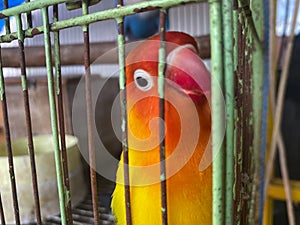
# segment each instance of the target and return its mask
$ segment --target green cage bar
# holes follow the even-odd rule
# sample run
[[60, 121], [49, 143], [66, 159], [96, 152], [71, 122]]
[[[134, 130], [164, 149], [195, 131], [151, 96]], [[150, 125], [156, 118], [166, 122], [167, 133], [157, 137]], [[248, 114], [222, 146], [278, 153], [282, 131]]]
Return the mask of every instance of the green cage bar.
[[224, 216], [225, 211], [224, 208], [225, 203], [224, 188], [224, 170], [225, 166], [224, 159], [224, 150], [223, 146], [220, 146], [220, 142], [222, 142], [222, 129], [219, 127], [223, 125], [222, 120], [223, 120], [222, 116], [224, 113], [224, 109], [222, 104], [221, 104], [223, 96], [222, 97], [220, 93], [219, 88], [223, 86], [223, 63], [222, 40], [222, 31], [221, 26], [222, 24], [220, 14], [221, 16], [221, 1], [209, 1], [210, 5], [210, 26], [211, 48], [211, 72], [212, 76], [211, 83], [211, 92], [212, 101], [211, 99], [212, 115], [212, 145], [213, 165], [213, 180], [212, 178], [213, 186], [213, 225], [223, 225], [225, 217]]
[[[83, 26], [87, 24], [93, 23], [104, 20], [120, 18], [125, 16], [135, 14], [138, 7], [141, 11], [145, 11], [150, 10], [154, 8], [167, 8], [177, 6], [181, 4], [195, 2], [206, 2], [203, 0], [196, 0], [192, 1], [184, 0], [170, 0], [166, 1], [156, 0], [142, 2], [132, 5], [125, 6], [123, 7], [110, 9], [98, 12], [92, 13], [74, 18], [72, 18], [55, 22], [50, 25], [50, 30], [55, 31], [68, 28], [76, 26]], [[61, 0], [52, 0], [54, 1], [45, 0], [45, 2], [42, 0], [37, 0], [24, 5], [24, 8], [18, 6], [14, 8], [7, 9], [0, 12], [0, 18], [4, 18], [5, 16], [9, 16], [31, 10], [38, 9], [40, 5], [43, 6], [48, 5], [52, 5], [48, 2], [52, 2], [52, 4], [56, 4], [64, 2]], [[32, 37], [45, 31], [43, 26], [38, 27], [32, 28], [25, 30], [25, 37]], [[17, 34], [18, 33], [14, 32], [9, 34], [1, 36], [0, 42], [9, 42], [13, 40], [17, 39]], [[37, 5], [34, 3], [39, 3]]]
[[[62, 81], [61, 66], [60, 61], [61, 63], [60, 50], [60, 36], [59, 31], [55, 31], [53, 36], [54, 38], [54, 55], [56, 86], [56, 90], [58, 114], [59, 128], [61, 148], [62, 169], [63, 173], [63, 179], [65, 188], [66, 210], [67, 221], [68, 225], [73, 225], [72, 210], [72, 206], [70, 190], [70, 184], [68, 164], [67, 150], [66, 146], [65, 129], [65, 124], [64, 113], [63, 100]], [[58, 6], [54, 4], [53, 9], [53, 20], [58, 22]]]
[[253, 45], [253, 74], [252, 72], [253, 80], [252, 86], [253, 92], [253, 134], [254, 132], [253, 141], [253, 171], [254, 175], [253, 179], [254, 181], [252, 185], [252, 192], [250, 210], [249, 215], [250, 213], [250, 224], [255, 224], [255, 219], [258, 215], [255, 209], [257, 205], [256, 201], [257, 197], [258, 188], [260, 169], [263, 165], [263, 162], [260, 161], [260, 156], [262, 136], [262, 121], [263, 91], [264, 69], [264, 51], [263, 47], [264, 33], [264, 11], [266, 6], [263, 1], [253, 0], [252, 5], [252, 13], [254, 20], [254, 25], [258, 38], [254, 38]]
[[234, 83], [233, 60], [233, 0], [222, 0], [222, 11], [223, 21], [222, 19], [223, 27], [223, 38], [224, 52], [223, 50], [224, 58], [224, 85], [226, 105], [226, 190], [225, 217], [225, 224], [233, 224], [233, 162], [234, 140]]
[[44, 32], [45, 46], [46, 61], [47, 73], [49, 99], [51, 119], [51, 123], [53, 136], [54, 149], [55, 159], [55, 164], [57, 176], [58, 193], [59, 197], [59, 201], [61, 216], [61, 223], [65, 225], [67, 224], [66, 209], [65, 191], [63, 182], [62, 171], [60, 151], [57, 120], [56, 107], [54, 87], [54, 82], [53, 77], [51, 57], [51, 48], [50, 31], [49, 27], [48, 8], [42, 8], [43, 23], [45, 34]]

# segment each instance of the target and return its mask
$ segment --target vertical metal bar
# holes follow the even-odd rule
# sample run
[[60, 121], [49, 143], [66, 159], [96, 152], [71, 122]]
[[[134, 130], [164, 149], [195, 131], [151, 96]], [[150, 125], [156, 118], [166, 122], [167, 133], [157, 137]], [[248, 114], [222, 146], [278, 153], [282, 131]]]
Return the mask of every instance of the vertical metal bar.
[[217, 0], [209, 0], [210, 6], [210, 22], [211, 50], [211, 60], [212, 68], [211, 72], [213, 77], [211, 80], [212, 94], [212, 152], [215, 157], [213, 163], [213, 225], [223, 225], [224, 223], [224, 179], [224, 153], [223, 146], [219, 150], [219, 144], [222, 139], [222, 136], [220, 126], [224, 109], [222, 108], [222, 104], [220, 104], [222, 96], [220, 96], [219, 92], [218, 87], [222, 87], [223, 81], [223, 58], [222, 45], [221, 12], [221, 1]]
[[233, 134], [234, 136], [234, 83], [233, 60], [233, 15], [232, 11], [233, 5], [233, 0], [223, 0], [222, 3], [223, 27], [224, 59], [224, 76], [226, 107], [226, 194], [225, 217], [225, 224], [233, 224], [233, 216], [232, 212], [233, 198], [233, 154], [234, 148], [233, 143], [234, 139]]
[[[90, 57], [89, 34], [89, 29], [88, 25], [82, 26], [84, 38], [84, 61], [85, 71], [86, 105], [87, 115], [88, 137], [89, 158], [90, 168], [90, 177], [92, 197], [93, 206], [94, 220], [94, 225], [100, 225], [98, 206], [98, 201], [97, 180], [95, 155], [94, 136], [94, 130], [93, 121], [94, 117], [92, 103], [92, 87], [91, 82], [90, 61]], [[82, 2], [82, 15], [88, 15], [88, 5], [87, 0]]]
[[238, 76], [240, 84], [238, 96], [237, 96], [239, 104], [239, 115], [238, 119], [240, 120], [239, 126], [240, 134], [238, 134], [240, 143], [239, 149], [241, 156], [241, 166], [240, 170], [241, 172], [239, 175], [240, 179], [239, 182], [241, 199], [240, 200], [241, 207], [240, 214], [240, 224], [247, 224], [247, 215], [249, 207], [248, 203], [249, 199], [248, 185], [249, 183], [249, 154], [250, 146], [249, 148], [250, 141], [249, 134], [249, 116], [250, 106], [248, 98], [249, 98], [250, 87], [251, 85], [249, 81], [249, 67], [247, 57], [250, 53], [248, 48], [246, 39], [249, 34], [249, 30], [246, 24], [246, 20], [245, 16], [241, 10], [240, 12], [240, 21], [239, 43], [238, 41], [239, 49]]
[[236, 91], [235, 95], [236, 101], [236, 109], [237, 107], [236, 114], [236, 149], [235, 158], [236, 170], [235, 189], [236, 193], [235, 198], [235, 211], [234, 215], [235, 223], [238, 225], [243, 224], [241, 223], [242, 201], [242, 172], [243, 162], [242, 158], [243, 154], [243, 112], [243, 103], [242, 99], [243, 93], [243, 80], [242, 76], [244, 72], [242, 65], [243, 63], [243, 58], [240, 57], [244, 54], [244, 49], [242, 44], [242, 31], [243, 27], [242, 22], [238, 18], [242, 17], [239, 9], [238, 8], [238, 4], [236, 0], [234, 5], [236, 12], [236, 17], [237, 28], [236, 41], [237, 45], [236, 47], [237, 51], [236, 70], [236, 83], [235, 81]]
[[[266, 109], [265, 107], [263, 115], [263, 99], [265, 103], [264, 105], [267, 105], [268, 97], [268, 88], [267, 83], [263, 83], [267, 81], [268, 76], [264, 74], [264, 62], [266, 62], [264, 58], [264, 51], [267, 52], [263, 45], [264, 35], [264, 31], [267, 27], [264, 27], [264, 15], [265, 9], [268, 10], [268, 5], [264, 5], [264, 1], [258, 0], [254, 0], [251, 2], [252, 12], [252, 17], [256, 19], [254, 19], [254, 27], [255, 25], [257, 35], [259, 39], [253, 38], [253, 49], [252, 58], [253, 62], [252, 67], [252, 80], [253, 116], [252, 115], [253, 123], [253, 170], [251, 171], [253, 175], [253, 180], [251, 190], [252, 191], [251, 195], [250, 209], [249, 216], [251, 224], [255, 224], [255, 219], [257, 216], [256, 210], [257, 206], [257, 188], [260, 178], [260, 170], [263, 170], [264, 164], [263, 158], [261, 158], [262, 154], [263, 138], [265, 141], [266, 133], [267, 132], [263, 133], [263, 123], [267, 124], [266, 123], [266, 118], [264, 122], [262, 117], [267, 118]], [[249, 34], [253, 37], [253, 31]]]
[[[279, 49], [279, 57], [277, 60], [277, 55], [273, 54], [275, 49], [277, 48], [276, 31], [275, 33], [276, 25], [276, 11], [277, 0], [273, 1], [269, 1], [268, 8], [269, 14], [268, 18], [269, 22], [269, 29], [264, 28], [268, 33], [268, 40], [266, 40], [267, 36], [264, 37], [264, 40], [269, 42], [268, 50], [269, 58], [268, 76], [269, 82], [269, 93], [268, 91], [269, 102], [268, 123], [271, 123], [268, 127], [268, 132], [269, 132], [267, 137], [269, 142], [271, 138], [274, 120], [275, 102], [275, 91], [277, 83], [276, 79], [277, 75], [277, 68], [280, 56], [281, 49]], [[272, 198], [268, 196], [268, 190], [265, 190], [265, 185], [267, 178], [266, 170], [267, 172], [266, 165], [267, 161], [266, 159], [262, 162], [264, 162], [264, 166], [263, 176], [263, 183], [260, 185], [263, 185], [261, 192], [262, 192], [261, 197], [261, 207], [263, 208], [261, 211], [261, 220], [262, 220], [261, 224], [273, 224], [273, 210], [274, 202]], [[270, 159], [270, 144], [268, 144], [266, 154], [264, 158]], [[285, 29], [284, 36], [285, 36], [286, 31]], [[284, 41], [282, 41], [281, 44], [282, 45]], [[280, 133], [279, 136], [280, 139]]]
[[[10, 26], [9, 17], [6, 17], [5, 20], [5, 24], [6, 34], [9, 34], [10, 32]], [[4, 0], [2, 3], [3, 5], [3, 9], [7, 9], [8, 7], [8, 0]]]
[[3, 207], [1, 193], [0, 194], [0, 213], [1, 225], [6, 225], [4, 212]]
[[238, 96], [240, 92], [241, 88], [241, 82], [239, 79], [238, 72], [239, 50], [239, 33], [240, 29], [239, 22], [238, 0], [233, 0], [233, 28], [234, 46], [233, 50], [234, 56], [233, 60], [234, 68], [234, 85], [235, 89], [234, 94], [234, 102], [235, 106], [234, 111], [234, 165], [234, 185], [233, 189], [234, 193], [233, 218], [234, 224], [240, 224], [239, 215], [240, 215], [241, 203], [240, 187], [241, 161], [240, 143], [240, 138], [239, 134], [241, 133], [240, 126], [241, 122], [239, 118], [241, 105]]
[[[166, 57], [165, 27], [166, 27], [166, 10], [162, 9], [160, 12], [160, 46], [159, 51], [158, 78], [158, 82], [159, 104], [159, 116], [162, 121], [165, 121], [165, 99], [164, 101], [165, 93], [165, 86], [164, 81], [165, 77]], [[166, 156], [165, 141], [165, 127], [163, 123], [160, 123], [159, 132], [159, 137], [164, 137], [160, 143], [160, 171], [161, 193], [161, 203], [162, 225], [168, 225], [167, 202], [167, 193], [166, 170], [166, 165], [165, 160]]]
[[[27, 17], [28, 29], [30, 27], [31, 29], [33, 25], [32, 24], [32, 16], [31, 11], [27, 13]], [[29, 3], [31, 1], [29, 0], [25, 0], [26, 3]]]
[[32, 130], [31, 115], [30, 110], [29, 97], [27, 83], [27, 78], [25, 61], [24, 44], [24, 34], [22, 28], [21, 14], [16, 16], [18, 39], [19, 51], [19, 55], [21, 74], [21, 79], [23, 94], [24, 107], [25, 111], [26, 125], [28, 141], [28, 146], [31, 168], [31, 173], [33, 189], [34, 196], [35, 210], [37, 222], [38, 225], [42, 224], [41, 217], [40, 205], [39, 196], [36, 167], [35, 158], [34, 144], [33, 141]]
[[[10, 178], [11, 186], [13, 202], [13, 205], [15, 217], [15, 221], [16, 225], [20, 225], [20, 222], [19, 207], [17, 194], [16, 181], [14, 170], [13, 156], [11, 142], [10, 132], [8, 116], [8, 111], [6, 98], [5, 89], [4, 79], [2, 65], [2, 61], [1, 59], [0, 61], [0, 98], [2, 103], [2, 107], [4, 122], [4, 126], [6, 141], [6, 146], [8, 155], [8, 159]], [[0, 49], [0, 57], [2, 60], [1, 52], [1, 46]]]
[[51, 57], [51, 48], [50, 31], [49, 27], [48, 8], [44, 7], [42, 10], [43, 23], [44, 31], [45, 51], [46, 59], [47, 75], [48, 85], [49, 99], [51, 119], [52, 130], [53, 136], [54, 150], [55, 162], [57, 178], [58, 191], [60, 208], [61, 216], [61, 224], [66, 225], [67, 223], [66, 213], [65, 206], [65, 192], [63, 183], [60, 152], [59, 144], [58, 129], [57, 122], [56, 107], [53, 76]]
[[240, 1], [239, 9], [240, 7], [238, 25], [238, 58], [237, 81], [237, 90], [236, 94], [237, 104], [237, 153], [238, 159], [237, 157], [236, 186], [237, 195], [236, 202], [236, 224], [254, 224], [254, 211], [253, 204], [256, 200], [256, 185], [255, 179], [256, 173], [255, 157], [254, 140], [253, 103], [253, 54], [253, 40], [259, 40], [257, 32], [253, 30], [253, 19], [247, 3]]
[[261, 134], [262, 138], [261, 140], [259, 160], [260, 161], [259, 172], [259, 184], [258, 203], [257, 207], [258, 207], [257, 213], [258, 219], [258, 225], [262, 225], [263, 220], [264, 198], [264, 181], [265, 165], [265, 161], [267, 145], [267, 131], [268, 115], [268, 111], [269, 103], [268, 105], [269, 97], [269, 79], [270, 65], [270, 61], [269, 49], [270, 51], [269, 42], [269, 33], [274, 31], [270, 29], [269, 5], [270, 0], [264, 0], [264, 7], [263, 11], [264, 13], [263, 17], [264, 17], [263, 23], [264, 29], [264, 41], [263, 39], [264, 44], [263, 61], [264, 62], [263, 67], [264, 72], [263, 73], [263, 86], [262, 113], [262, 117]]
[[[63, 171], [63, 176], [65, 188], [65, 192], [66, 196], [65, 195], [67, 206], [66, 204], [67, 221], [68, 225], [73, 225], [72, 210], [71, 196], [70, 189], [70, 185], [68, 167], [68, 162], [66, 145], [65, 134], [64, 110], [63, 103], [62, 80], [61, 70], [61, 66], [60, 61], [61, 63], [60, 52], [59, 31], [55, 31], [54, 34], [54, 47], [55, 61], [56, 83], [56, 90], [58, 105], [58, 112], [59, 126], [61, 146], [62, 167]], [[58, 5], [54, 5], [53, 8], [53, 16], [54, 22], [58, 22]]]
[[[124, 22], [124, 17], [120, 18], [117, 18], [118, 28], [118, 55], [120, 75], [119, 76], [120, 95], [121, 115], [121, 120], [122, 124], [121, 128], [122, 132], [122, 144], [123, 152], [124, 174], [124, 187], [125, 199], [126, 221], [126, 225], [131, 225], [132, 223], [131, 208], [130, 189], [129, 166], [128, 138], [127, 134], [128, 134], [127, 111], [127, 105], [126, 82], [125, 59], [125, 53]], [[123, 6], [123, 0], [118, 0], [118, 6]]]
[[253, 145], [253, 135], [254, 137], [253, 128], [253, 102], [252, 98], [253, 90], [253, 75], [252, 64], [253, 60], [252, 53], [253, 46], [251, 29], [249, 29], [249, 25], [247, 22], [244, 29], [245, 33], [243, 36], [243, 43], [245, 51], [244, 50], [243, 61], [244, 70], [243, 79], [244, 84], [243, 87], [243, 127], [244, 131], [243, 142], [243, 169], [242, 176], [243, 198], [244, 204], [242, 218], [243, 224], [254, 224], [254, 215], [250, 214], [254, 212], [252, 207], [252, 203], [255, 202], [256, 197], [254, 192], [253, 196], [253, 190], [256, 190], [256, 182], [251, 183], [250, 181], [254, 180], [255, 175], [254, 164], [254, 159], [255, 155]]

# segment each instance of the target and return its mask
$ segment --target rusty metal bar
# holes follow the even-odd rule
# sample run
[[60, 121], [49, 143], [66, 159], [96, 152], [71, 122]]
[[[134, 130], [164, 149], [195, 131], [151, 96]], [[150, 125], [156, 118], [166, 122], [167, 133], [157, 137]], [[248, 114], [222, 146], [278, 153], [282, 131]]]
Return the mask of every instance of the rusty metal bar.
[[[9, 34], [10, 32], [10, 28], [9, 17], [5, 18], [5, 24], [6, 34]], [[7, 9], [8, 7], [8, 0], [4, 0], [2, 3], [3, 5], [3, 9]]]
[[[28, 28], [32, 28], [33, 27], [32, 22], [32, 15], [30, 10], [27, 14], [27, 18]], [[29, 3], [31, 1], [29, 0], [25, 0], [26, 3]]]
[[[8, 156], [8, 160], [10, 177], [12, 194], [13, 201], [13, 205], [15, 217], [15, 221], [16, 225], [20, 225], [20, 222], [19, 207], [17, 194], [16, 181], [14, 169], [13, 157], [12, 150], [11, 140], [9, 124], [8, 115], [8, 110], [5, 91], [4, 77], [3, 74], [2, 63], [0, 59], [0, 97], [2, 105], [3, 116], [4, 120], [4, 126], [6, 141], [6, 145]], [[0, 49], [0, 58], [2, 58], [1, 53], [1, 46]]]
[[[82, 27], [83, 31], [84, 41], [84, 61], [85, 71], [86, 105], [87, 116], [88, 138], [89, 159], [90, 171], [90, 180], [93, 204], [94, 222], [95, 225], [100, 225], [98, 206], [98, 199], [97, 182], [96, 165], [96, 161], [94, 139], [94, 129], [93, 122], [94, 116], [92, 102], [92, 88], [91, 81], [90, 60], [90, 56], [89, 33], [89, 28], [87, 24]], [[82, 2], [82, 15], [88, 15], [88, 5], [87, 0]]]
[[21, 15], [17, 15], [16, 17], [17, 27], [19, 39], [18, 38], [19, 52], [19, 60], [21, 72], [21, 80], [23, 93], [23, 97], [25, 113], [26, 122], [26, 126], [28, 141], [28, 147], [30, 160], [31, 170], [32, 183], [34, 196], [35, 210], [36, 217], [38, 225], [42, 224], [41, 218], [41, 214], [39, 196], [37, 177], [36, 165], [35, 160], [35, 153], [33, 139], [32, 128], [31, 115], [30, 110], [29, 97], [27, 83], [27, 79], [25, 59], [24, 48], [24, 35], [22, 30], [22, 26]]
[[2, 200], [1, 193], [0, 194], [0, 213], [1, 225], [6, 225], [5, 220], [5, 218], [3, 208]]
[[236, 190], [235, 215], [236, 224], [253, 224], [252, 218], [249, 214], [251, 210], [252, 184], [254, 178], [253, 149], [253, 126], [252, 83], [252, 76], [253, 72], [252, 67], [252, 58], [253, 40], [251, 36], [251, 29], [243, 12], [240, 8], [239, 12], [238, 31], [238, 59], [236, 83], [237, 89], [236, 93], [237, 105], [237, 124], [236, 122], [237, 130], [237, 152]]
[[238, 119], [237, 126], [237, 152], [238, 156], [237, 173], [237, 202], [235, 210], [237, 218], [236, 219], [237, 224], [243, 224], [242, 219], [243, 202], [242, 189], [242, 181], [243, 159], [242, 161], [243, 153], [243, 149], [244, 145], [243, 140], [244, 131], [243, 126], [244, 126], [243, 121], [244, 121], [243, 112], [243, 93], [244, 85], [243, 81], [244, 67], [242, 66], [244, 62], [242, 57], [245, 52], [245, 45], [243, 45], [242, 30], [243, 30], [244, 22], [239, 21], [238, 26], [238, 63], [237, 80], [237, 90], [238, 90], [236, 94], [237, 104], [238, 113], [237, 114]]
[[[117, 21], [118, 25], [118, 51], [119, 65], [120, 75], [119, 79], [120, 93], [121, 117], [122, 122], [123, 126], [121, 127], [122, 131], [122, 140], [124, 171], [124, 187], [125, 199], [126, 221], [126, 225], [131, 225], [132, 223], [131, 207], [130, 188], [129, 168], [128, 135], [127, 106], [126, 82], [125, 58], [125, 53], [124, 22], [124, 17], [120, 17]], [[123, 6], [123, 0], [118, 0], [118, 6]]]
[[[90, 43], [90, 59], [93, 63], [98, 57], [103, 55], [108, 52], [112, 52], [104, 58], [98, 63], [109, 64], [118, 64], [118, 53], [116, 49], [116, 41], [109, 41], [111, 42], [94, 43]], [[82, 44], [74, 44], [70, 45], [60, 45], [61, 65], [82, 65], [83, 59], [83, 53], [84, 49]], [[44, 46], [28, 46], [24, 49], [26, 57], [25, 62], [27, 66], [32, 67], [41, 67], [45, 65], [45, 53]], [[18, 58], [14, 57], [18, 52], [18, 48], [14, 47], [9, 48], [2, 48], [2, 54], [3, 58], [2, 63], [4, 67], [19, 67], [19, 63]], [[208, 35], [203, 36], [199, 36], [195, 37], [197, 41], [200, 51], [199, 55], [202, 59], [206, 59], [210, 58], [210, 39]], [[53, 53], [55, 51], [52, 49]], [[125, 56], [127, 53], [125, 51]], [[38, 58], [40, 60], [35, 60]], [[133, 42], [130, 43], [134, 44]], [[53, 59], [54, 62], [54, 56]]]
[[[165, 29], [166, 25], [166, 10], [160, 10], [160, 44], [159, 53], [158, 76], [158, 81], [159, 103], [159, 116], [162, 121], [165, 121], [165, 86], [164, 81], [165, 77], [166, 57]], [[165, 141], [165, 127], [164, 123], [160, 123], [159, 132], [159, 137], [163, 137], [160, 143], [160, 171], [161, 193], [161, 203], [162, 225], [168, 225], [167, 202], [167, 193], [166, 170], [166, 164], [165, 160], [166, 156]]]
[[[62, 165], [64, 185], [65, 185], [66, 210], [67, 218], [67, 225], [73, 225], [72, 210], [71, 196], [70, 189], [70, 185], [68, 167], [68, 162], [66, 145], [65, 134], [64, 110], [63, 103], [62, 81], [61, 68], [60, 46], [59, 39], [59, 31], [54, 31], [54, 48], [55, 62], [56, 84], [56, 90], [58, 106], [58, 116], [60, 136], [61, 148]], [[53, 17], [54, 21], [58, 21], [58, 5], [53, 5]]]
[[242, 139], [243, 133], [242, 120], [243, 122], [242, 113], [242, 104], [243, 86], [243, 82], [242, 78], [243, 68], [240, 67], [241, 63], [241, 57], [240, 57], [243, 53], [241, 42], [242, 26], [237, 18], [240, 16], [240, 12], [238, 9], [238, 4], [237, 0], [235, 0], [233, 6], [234, 10], [236, 14], [235, 26], [237, 26], [237, 30], [235, 38], [236, 48], [236, 62], [235, 81], [235, 85], [236, 89], [235, 93], [236, 105], [236, 124], [235, 122], [236, 130], [236, 135], [235, 133], [236, 138], [235, 143], [236, 141], [235, 156], [235, 193], [234, 216], [234, 220], [236, 225], [240, 225], [241, 223], [242, 199], [241, 192], [242, 188], [241, 186], [242, 162]]
[[253, 151], [253, 119], [252, 90], [252, 42], [248, 39], [251, 35], [246, 24], [245, 32], [245, 36], [243, 36], [243, 43], [245, 46], [244, 57], [244, 63], [243, 86], [243, 122], [244, 133], [243, 140], [243, 157], [242, 178], [243, 196], [244, 206], [242, 212], [242, 224], [253, 224], [250, 220], [255, 219], [250, 216], [251, 200], [252, 195], [251, 188], [252, 190], [252, 185], [251, 181], [254, 182], [253, 159], [254, 156]]
[[233, 53], [234, 85], [234, 116], [234, 135], [233, 140], [234, 138], [233, 153], [234, 176], [233, 185], [233, 217], [232, 221], [237, 221], [238, 216], [237, 211], [239, 210], [238, 205], [240, 197], [238, 190], [239, 186], [238, 187], [239, 181], [238, 171], [239, 159], [239, 155], [237, 150], [239, 146], [237, 145], [239, 136], [238, 135], [239, 131], [238, 128], [239, 128], [238, 124], [239, 122], [237, 118], [238, 118], [238, 114], [239, 110], [237, 102], [238, 101], [237, 97], [238, 87], [238, 81], [237, 83], [238, 77], [238, 23], [238, 5], [237, 0], [233, 0], [233, 19], [232, 17], [233, 25]]

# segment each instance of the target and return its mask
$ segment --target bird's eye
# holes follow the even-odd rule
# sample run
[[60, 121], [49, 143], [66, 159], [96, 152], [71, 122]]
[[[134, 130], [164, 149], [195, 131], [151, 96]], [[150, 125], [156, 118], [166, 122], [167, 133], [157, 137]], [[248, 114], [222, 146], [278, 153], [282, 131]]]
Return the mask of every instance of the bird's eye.
[[141, 69], [139, 69], [134, 72], [134, 81], [136, 85], [139, 89], [143, 91], [147, 91], [151, 89], [153, 86], [153, 80], [151, 75], [145, 71]]

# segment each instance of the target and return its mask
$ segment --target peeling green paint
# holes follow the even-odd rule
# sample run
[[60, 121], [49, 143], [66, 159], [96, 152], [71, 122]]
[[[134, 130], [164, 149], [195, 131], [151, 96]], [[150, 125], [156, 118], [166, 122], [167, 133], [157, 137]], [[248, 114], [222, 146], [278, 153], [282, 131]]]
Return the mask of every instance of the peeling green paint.
[[28, 89], [27, 84], [26, 76], [25, 75], [21, 75], [21, 80], [22, 90], [24, 91]]
[[159, 56], [158, 73], [158, 89], [159, 97], [163, 99], [164, 97], [164, 81], [165, 63], [165, 59], [166, 55], [165, 48], [165, 42], [161, 42], [161, 45], [159, 49]]
[[51, 120], [51, 124], [53, 137], [54, 149], [55, 162], [57, 182], [59, 198], [59, 202], [61, 215], [61, 221], [63, 225], [66, 225], [67, 223], [65, 204], [65, 192], [63, 183], [61, 162], [59, 142], [57, 120], [56, 107], [54, 90], [53, 73], [52, 71], [51, 52], [50, 31], [48, 25], [49, 23], [48, 12], [47, 8], [42, 8], [42, 15], [45, 33], [44, 37], [45, 45], [46, 64], [47, 72], [48, 89], [49, 95], [49, 100]]
[[118, 50], [119, 60], [119, 81], [120, 89], [123, 90], [125, 89], [126, 80], [125, 73], [125, 62], [124, 55], [125, 51], [124, 42], [124, 35], [119, 34], [118, 37], [118, 42], [119, 46]]
[[164, 173], [160, 175], [160, 181], [164, 181], [166, 178], [165, 174]]
[[213, 177], [213, 221], [212, 221], [214, 225], [223, 225], [225, 221], [225, 184], [223, 179], [225, 175], [224, 170], [225, 166], [224, 155], [224, 149], [222, 145], [220, 150], [220, 147], [218, 144], [222, 141], [222, 129], [219, 128], [224, 124], [218, 121], [223, 121], [222, 114], [223, 116], [224, 110], [222, 104], [219, 104], [222, 97], [219, 93], [219, 87], [223, 87], [223, 67], [224, 69], [223, 60], [223, 50], [222, 30], [221, 5], [221, 1], [213, 1], [209, 1], [210, 7], [210, 19], [211, 61], [211, 73], [214, 78], [215, 79], [211, 79], [211, 92], [212, 97], [211, 101], [212, 111], [212, 153], [215, 157], [212, 165]]
[[[71, 200], [71, 194], [69, 190], [68, 191], [67, 190], [65, 194], [66, 200], [65, 199], [66, 202], [66, 207], [67, 205]], [[65, 189], [67, 189], [66, 186]]]
[[225, 180], [226, 184], [225, 205], [225, 224], [233, 224], [233, 201], [234, 197], [233, 186], [233, 178], [234, 174], [233, 165], [233, 155], [234, 149], [233, 145], [234, 139], [234, 78], [233, 67], [234, 69], [233, 60], [233, 31], [232, 33], [233, 25], [233, 15], [232, 11], [233, 7], [233, 0], [222, 0], [222, 12], [223, 20], [222, 18], [223, 28], [223, 39], [224, 69], [224, 79], [226, 107], [226, 152], [226, 173]]

